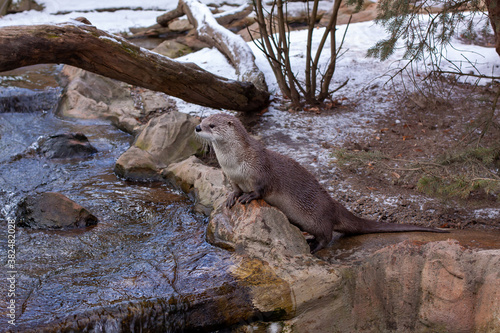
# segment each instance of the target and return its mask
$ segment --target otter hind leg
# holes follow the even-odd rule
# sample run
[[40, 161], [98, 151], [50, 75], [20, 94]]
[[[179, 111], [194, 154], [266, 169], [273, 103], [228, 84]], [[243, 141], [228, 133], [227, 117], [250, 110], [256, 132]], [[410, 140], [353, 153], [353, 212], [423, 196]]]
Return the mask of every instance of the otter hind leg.
[[[315, 242], [316, 246], [312, 246], [310, 247], [311, 251], [311, 254], [313, 254], [320, 250], [324, 248], [326, 244], [324, 244], [321, 242], [317, 242], [316, 244]], [[313, 244], [309, 244], [312, 245], [313, 245]]]
[[312, 254], [313, 254], [324, 248], [328, 245], [329, 241], [325, 238], [317, 237], [314, 238], [316, 239], [309, 241], [308, 239], [308, 243], [310, 247], [311, 253]]

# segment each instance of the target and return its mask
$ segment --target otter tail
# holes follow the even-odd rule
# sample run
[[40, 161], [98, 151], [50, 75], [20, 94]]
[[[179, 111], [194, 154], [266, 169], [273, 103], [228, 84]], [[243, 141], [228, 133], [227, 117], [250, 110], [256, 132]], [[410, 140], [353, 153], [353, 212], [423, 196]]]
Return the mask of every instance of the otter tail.
[[449, 231], [428, 227], [414, 226], [416, 225], [400, 224], [380, 222], [372, 220], [361, 218], [351, 214], [348, 223], [341, 223], [343, 224], [334, 230], [340, 232], [347, 234], [359, 234], [380, 233], [403, 232], [425, 232], [448, 233]]

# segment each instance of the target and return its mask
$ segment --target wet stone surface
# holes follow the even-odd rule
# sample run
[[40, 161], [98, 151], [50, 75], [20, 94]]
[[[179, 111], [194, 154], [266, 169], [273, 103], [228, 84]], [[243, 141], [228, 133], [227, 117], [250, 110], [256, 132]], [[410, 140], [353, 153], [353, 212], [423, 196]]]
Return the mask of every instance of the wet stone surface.
[[348, 264], [360, 262], [372, 255], [377, 251], [387, 247], [401, 243], [406, 241], [412, 244], [421, 245], [433, 242], [453, 240], [457, 240], [459, 245], [467, 249], [476, 250], [493, 250], [500, 249], [500, 231], [462, 230], [450, 230], [450, 233], [435, 233], [413, 232], [397, 233], [371, 234], [355, 236], [342, 236], [337, 239], [327, 248], [317, 253], [318, 257], [332, 264]]

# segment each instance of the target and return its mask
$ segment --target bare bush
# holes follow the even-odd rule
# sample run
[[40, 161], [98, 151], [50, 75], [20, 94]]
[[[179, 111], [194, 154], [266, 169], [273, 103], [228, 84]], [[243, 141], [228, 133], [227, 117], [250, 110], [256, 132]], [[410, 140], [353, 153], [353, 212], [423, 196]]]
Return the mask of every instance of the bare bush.
[[[338, 13], [342, 0], [334, 0], [332, 14], [316, 50], [313, 50], [313, 32], [320, 17], [318, 11], [319, 0], [314, 0], [311, 8], [308, 1], [306, 5], [308, 21], [307, 26], [306, 62], [305, 67], [305, 80], [300, 80], [291, 65], [290, 52], [290, 29], [287, 18], [287, 0], [274, 0], [271, 4], [270, 8], [266, 10], [261, 0], [254, 0], [254, 6], [261, 37], [261, 40], [253, 40], [267, 57], [283, 95], [291, 100], [293, 107], [300, 107], [305, 103], [311, 105], [321, 103], [339, 89], [344, 86], [347, 82], [332, 90], [330, 84], [334, 74], [336, 62], [342, 43], [337, 49], [337, 41], [335, 33]], [[321, 73], [319, 68], [320, 56], [329, 37], [330, 39], [330, 58], [325, 70]]]

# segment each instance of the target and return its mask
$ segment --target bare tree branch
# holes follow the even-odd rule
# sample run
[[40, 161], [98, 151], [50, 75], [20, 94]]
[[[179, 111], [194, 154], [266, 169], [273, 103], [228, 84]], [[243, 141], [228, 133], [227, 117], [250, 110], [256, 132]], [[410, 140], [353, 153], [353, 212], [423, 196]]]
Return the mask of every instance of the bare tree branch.
[[216, 20], [207, 6], [196, 0], [180, 0], [178, 4], [182, 4], [183, 11], [188, 17], [190, 22], [197, 29], [198, 38], [210, 45], [214, 46], [227, 57], [236, 69], [237, 74], [242, 81], [252, 82], [259, 90], [267, 91], [267, 87], [264, 75], [260, 70], [255, 63], [255, 56], [245, 41], [239, 36], [221, 26]]

